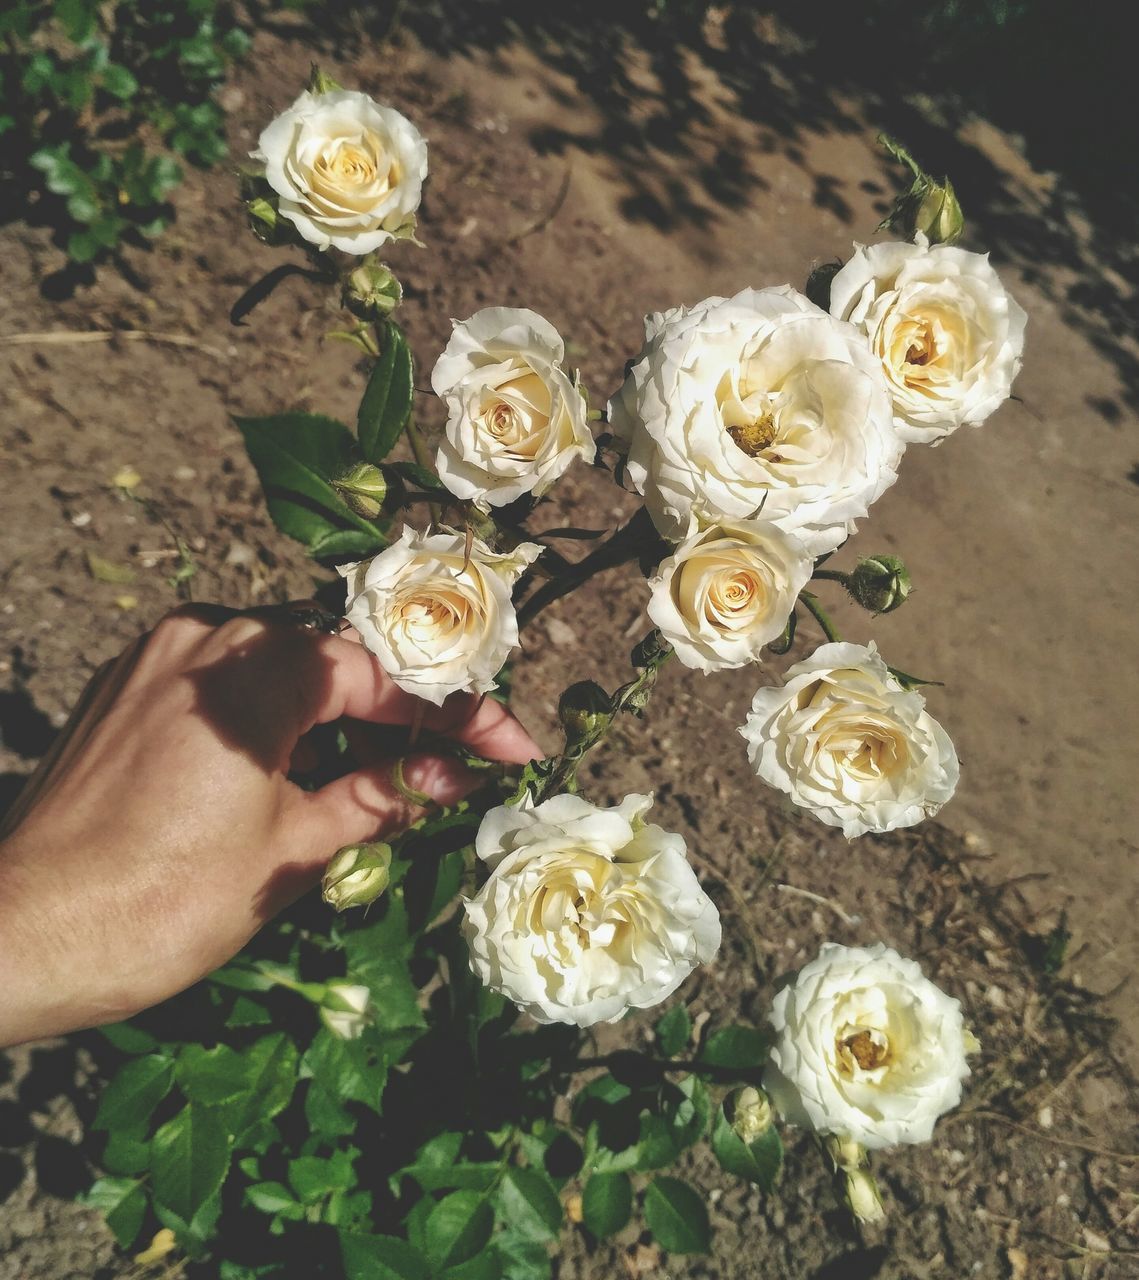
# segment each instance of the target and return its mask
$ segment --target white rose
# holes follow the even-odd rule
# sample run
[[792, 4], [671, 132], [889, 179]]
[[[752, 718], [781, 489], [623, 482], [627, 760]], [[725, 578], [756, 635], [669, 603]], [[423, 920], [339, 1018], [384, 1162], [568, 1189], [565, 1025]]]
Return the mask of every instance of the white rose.
[[506, 555], [493, 552], [476, 537], [467, 556], [465, 535], [449, 532], [422, 534], [405, 527], [399, 541], [369, 560], [340, 567], [339, 572], [349, 581], [346, 617], [384, 669], [401, 689], [437, 704], [456, 691], [485, 692], [495, 688], [495, 678], [519, 637], [510, 588], [544, 548], [525, 542]]
[[875, 1149], [930, 1140], [936, 1119], [960, 1102], [963, 1080], [971, 1073], [966, 1061], [967, 1039], [960, 1004], [924, 977], [918, 964], [881, 945], [857, 949], [829, 943], [775, 997], [769, 1019], [776, 1035], [762, 1082], [785, 1120], [822, 1134], [833, 1134]]
[[739, 731], [747, 742], [749, 759], [761, 779], [781, 790], [823, 822], [841, 827], [847, 837], [911, 826], [936, 813], [954, 793], [959, 773], [958, 757], [946, 732], [925, 710], [922, 695], [904, 690], [871, 644], [868, 648], [846, 642], [825, 644], [787, 671], [783, 686], [757, 690], [746, 724]]
[[930, 247], [922, 236], [916, 244], [893, 242], [857, 248], [855, 254], [831, 281], [830, 306], [832, 314], [853, 323], [865, 333], [887, 379], [899, 435], [907, 442], [936, 442], [963, 425], [978, 426], [1007, 399], [1021, 363], [1026, 315], [1005, 289], [987, 257], [945, 244]]
[[608, 409], [614, 435], [628, 447], [628, 472], [662, 536], [678, 542], [704, 526], [758, 517], [800, 537], [813, 556], [835, 549], [893, 480], [904, 447], [894, 430], [884, 376], [857, 331], [831, 317], [788, 286], [742, 292], [730, 299], [716, 298], [646, 318], [646, 345]]
[[393, 238], [412, 235], [427, 169], [427, 145], [418, 130], [397, 110], [379, 104], [363, 93], [339, 89], [324, 93], [305, 92], [261, 133], [253, 158], [264, 163], [267, 182], [279, 196], [279, 214], [295, 225], [303, 239], [323, 250], [331, 246], [352, 254], [365, 255]]
[[498, 807], [486, 815], [476, 837], [476, 851], [492, 872], [477, 896], [465, 903], [464, 933], [469, 944], [472, 969], [484, 984], [507, 997], [538, 1022], [587, 1025], [619, 1019], [628, 1009], [655, 1006], [673, 992], [696, 965], [712, 959], [722, 937], [717, 909], [702, 890], [687, 860], [683, 838], [642, 820], [653, 799], [630, 794], [615, 808], [600, 808], [568, 793], [533, 806]]
[[745, 665], [760, 658], [762, 647], [781, 635], [799, 593], [812, 576], [814, 562], [799, 539], [775, 527], [756, 522], [727, 523], [695, 533], [660, 563], [649, 583], [652, 593], [647, 612], [685, 665], [707, 672]]
[[541, 496], [578, 457], [592, 462], [596, 448], [587, 423], [585, 400], [561, 366], [565, 354], [562, 339], [550, 323], [531, 310], [499, 307], [481, 310], [464, 322], [455, 324], [451, 339], [432, 372], [432, 388], [447, 404], [448, 420], [436, 461], [440, 479], [459, 498], [472, 500], [482, 507], [503, 505], [531, 492]]

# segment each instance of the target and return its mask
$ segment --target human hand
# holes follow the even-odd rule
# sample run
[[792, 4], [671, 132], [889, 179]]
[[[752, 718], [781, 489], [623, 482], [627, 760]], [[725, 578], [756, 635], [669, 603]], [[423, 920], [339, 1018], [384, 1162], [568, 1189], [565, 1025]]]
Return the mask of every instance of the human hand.
[[[497, 702], [459, 694], [437, 709], [397, 689], [364, 648], [350, 639], [225, 610], [191, 607], [174, 612], [95, 676], [59, 740], [15, 802], [0, 848], [0, 1046], [118, 1020], [179, 992], [232, 957], [268, 919], [316, 882], [337, 848], [400, 830], [421, 813], [392, 783], [393, 756], [369, 759], [366, 767], [308, 793], [286, 777], [312, 749], [304, 737], [315, 726], [343, 719], [361, 735], [363, 725], [409, 726], [422, 712], [424, 727], [459, 741], [476, 754], [516, 764], [542, 754], [521, 725]], [[476, 778], [452, 757], [421, 750], [403, 758], [406, 787], [451, 804], [476, 786]]]

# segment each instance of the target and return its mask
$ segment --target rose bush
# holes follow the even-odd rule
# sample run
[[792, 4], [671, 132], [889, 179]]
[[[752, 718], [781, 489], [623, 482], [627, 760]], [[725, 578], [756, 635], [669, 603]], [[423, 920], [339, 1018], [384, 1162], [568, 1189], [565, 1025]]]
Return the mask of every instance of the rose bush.
[[518, 576], [543, 551], [539, 544], [523, 543], [508, 553], [495, 553], [477, 537], [468, 546], [462, 534], [447, 532], [421, 534], [406, 526], [398, 542], [371, 559], [342, 566], [339, 571], [349, 584], [345, 616], [397, 686], [439, 706], [449, 694], [461, 691], [484, 693], [495, 687], [495, 678], [518, 639], [518, 627], [510, 592]]
[[718, 912], [698, 882], [688, 862], [683, 838], [644, 821], [652, 797], [630, 794], [615, 808], [604, 809], [568, 793], [534, 805], [505, 806], [488, 812], [479, 829], [474, 850], [491, 872], [480, 892], [465, 903], [464, 933], [469, 944], [472, 968], [485, 985], [507, 997], [539, 1023], [564, 1022], [584, 1026], [617, 1020], [630, 1009], [652, 1007], [667, 998], [698, 964], [709, 962], [718, 950], [721, 934]]
[[530, 493], [540, 497], [577, 458], [592, 462], [596, 446], [586, 421], [586, 400], [562, 368], [565, 352], [560, 334], [542, 317], [527, 309], [497, 307], [484, 309], [456, 326], [432, 373], [432, 390], [446, 402], [448, 418], [436, 460], [438, 475], [456, 497], [472, 500], [483, 509], [504, 505]]
[[847, 837], [913, 825], [936, 812], [952, 796], [959, 776], [958, 759], [947, 733], [925, 710], [922, 695], [904, 689], [872, 646], [834, 643], [820, 646], [811, 656], [789, 668], [782, 686], [757, 691], [747, 721], [740, 731], [748, 744], [748, 756], [759, 777], [828, 824], [841, 827]]
[[645, 318], [646, 344], [608, 408], [613, 435], [628, 452], [627, 471], [663, 538], [677, 542], [712, 524], [759, 518], [799, 537], [813, 556], [835, 549], [894, 480], [904, 446], [894, 430], [884, 375], [857, 332], [787, 287], [745, 290], [730, 299], [717, 298]]
[[769, 1018], [775, 1035], [763, 1083], [785, 1120], [823, 1134], [839, 1135], [870, 1150], [930, 1140], [936, 1119], [959, 1103], [964, 1079], [971, 1073], [966, 1060], [967, 1037], [960, 1005], [923, 976], [919, 965], [881, 944], [866, 949], [828, 943], [774, 998]]
[[887, 379], [899, 435], [907, 442], [936, 443], [963, 425], [980, 426], [1008, 397], [1021, 363], [1026, 315], [1006, 290], [986, 256], [947, 245], [930, 246], [923, 238], [916, 244], [896, 242], [856, 247], [856, 252], [831, 281], [830, 306], [832, 314], [857, 326], [865, 333]]
[[305, 91], [261, 133], [253, 158], [264, 165], [266, 181], [279, 198], [278, 211], [308, 243], [323, 251], [331, 247], [356, 255], [365, 255], [391, 240], [412, 235], [427, 169], [427, 145], [418, 130], [397, 110], [377, 103], [364, 93], [335, 89], [325, 92]]
[[661, 561], [648, 583], [652, 594], [646, 611], [685, 665], [705, 672], [737, 667], [759, 660], [763, 648], [782, 633], [799, 594], [810, 579], [815, 565], [801, 542], [790, 534], [752, 522], [727, 522], [696, 533], [676, 547], [672, 555]]
[[[977, 294], [979, 268], [888, 245], [886, 258], [926, 263], [928, 291], [899, 269], [886, 292], [865, 282], [851, 319], [881, 321], [873, 333], [826, 312], [788, 286], [743, 292], [648, 318], [645, 346], [613, 400], [597, 458], [585, 402], [557, 331], [533, 310], [490, 306], [456, 325], [431, 377], [447, 415], [439, 441], [418, 418], [413, 353], [394, 315], [403, 289], [378, 256], [353, 257], [339, 274], [339, 300], [352, 316], [336, 336], [354, 341], [370, 363], [354, 426], [314, 413], [236, 419], [278, 527], [345, 579], [345, 608], [291, 610], [292, 620], [335, 632], [345, 621], [400, 688], [436, 705], [456, 691], [490, 691], [524, 624], [597, 574], [635, 563], [648, 583], [648, 627], [630, 652], [631, 675], [612, 692], [580, 674], [547, 694], [563, 734], [557, 750], [517, 767], [412, 724], [405, 749], [447, 751], [476, 789], [446, 808], [408, 791], [397, 759], [391, 777], [415, 817], [406, 831], [341, 849], [328, 861], [322, 891], [333, 918], [304, 902], [208, 981], [208, 1000], [191, 996], [190, 1043], [167, 1014], [107, 1032], [129, 1060], [99, 1105], [108, 1174], [91, 1191], [125, 1248], [153, 1217], [196, 1260], [218, 1239], [242, 1238], [242, 1260], [221, 1260], [227, 1280], [285, 1273], [316, 1244], [320, 1275], [542, 1278], [567, 1215], [600, 1241], [623, 1231], [637, 1203], [656, 1244], [674, 1254], [709, 1250], [707, 1198], [663, 1169], [705, 1138], [723, 1171], [775, 1194], [784, 1153], [776, 1112], [823, 1135], [849, 1212], [870, 1223], [884, 1212], [864, 1149], [927, 1139], [936, 1118], [960, 1098], [966, 1039], [959, 1007], [892, 950], [826, 947], [773, 1002], [774, 1048], [754, 1025], [707, 1026], [678, 1001], [655, 1022], [652, 1056], [626, 1046], [608, 1055], [585, 1029], [661, 1003], [718, 950], [720, 916], [692, 870], [683, 838], [646, 822], [647, 795], [605, 808], [575, 793], [599, 774], [581, 767], [627, 715], [642, 716], [670, 657], [707, 674], [790, 650], [800, 619], [818, 625], [828, 641], [755, 696], [744, 734], [757, 775], [848, 836], [917, 823], [952, 796], [959, 766], [951, 743], [911, 685], [870, 647], [842, 643], [814, 587], [831, 581], [871, 614], [893, 612], [911, 597], [911, 575], [898, 555], [873, 555], [849, 570], [822, 564], [894, 478], [903, 449], [882, 352], [904, 355], [950, 405], [955, 368], [994, 394], [1014, 339], [1015, 312]], [[262, 238], [280, 244], [278, 212], [309, 244], [357, 255], [409, 230], [426, 167], [422, 139], [399, 114], [328, 84], [317, 70], [312, 89], [262, 135], [262, 153], [277, 204], [247, 187], [248, 211]], [[547, 491], [577, 457], [634, 482], [645, 504], [611, 535], [542, 518]], [[346, 725], [310, 734], [316, 779], [353, 772], [365, 740]], [[901, 205], [923, 215], [928, 183], [914, 165], [916, 186]], [[562, 539], [597, 543], [579, 558], [556, 550]], [[852, 262], [832, 301], [868, 266]], [[807, 286], [822, 298], [830, 267]]]

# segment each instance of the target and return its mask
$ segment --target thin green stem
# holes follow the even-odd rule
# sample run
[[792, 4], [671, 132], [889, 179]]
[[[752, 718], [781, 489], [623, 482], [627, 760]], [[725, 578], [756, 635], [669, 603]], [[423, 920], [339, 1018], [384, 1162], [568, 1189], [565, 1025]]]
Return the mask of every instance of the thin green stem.
[[834, 624], [815, 596], [807, 591], [801, 591], [799, 598], [815, 619], [829, 642], [841, 642], [842, 638]]
[[812, 575], [812, 580], [827, 580], [839, 582], [845, 586], [849, 581], [849, 575], [844, 572], [836, 570], [829, 570], [819, 568], [814, 571]]
[[[413, 417], [409, 415], [405, 428], [405, 433], [416, 463], [428, 471], [432, 470], [432, 460], [426, 444]], [[442, 522], [442, 508], [438, 502], [431, 502], [429, 506], [432, 522], [437, 525]]]

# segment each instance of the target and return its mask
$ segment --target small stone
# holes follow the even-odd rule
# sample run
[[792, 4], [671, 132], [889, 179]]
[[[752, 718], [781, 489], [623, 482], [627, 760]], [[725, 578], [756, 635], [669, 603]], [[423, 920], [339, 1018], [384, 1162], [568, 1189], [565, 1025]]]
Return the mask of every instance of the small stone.
[[90, 512], [84, 511], [77, 514], [71, 518], [71, 524], [77, 528], [83, 528], [88, 527], [91, 523], [92, 517]]
[[1050, 1129], [1053, 1125], [1054, 1118], [1051, 1106], [1042, 1106], [1037, 1113], [1037, 1122], [1042, 1129]]
[[546, 627], [548, 637], [551, 644], [556, 647], [568, 647], [576, 645], [578, 641], [577, 635], [573, 628], [559, 619], [552, 618], [547, 620]]
[[184, 465], [177, 467], [173, 473], [173, 478], [178, 481], [187, 482], [196, 479], [197, 473], [195, 469], [189, 466]]

